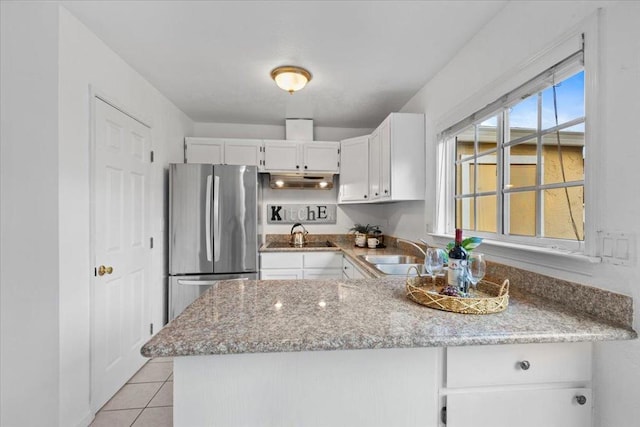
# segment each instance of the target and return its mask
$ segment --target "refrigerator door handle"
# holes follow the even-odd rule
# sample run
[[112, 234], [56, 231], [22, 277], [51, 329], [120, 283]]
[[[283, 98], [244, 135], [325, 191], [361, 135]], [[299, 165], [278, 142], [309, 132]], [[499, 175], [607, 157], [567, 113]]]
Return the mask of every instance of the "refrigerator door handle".
[[248, 278], [237, 278], [233, 279], [229, 279], [211, 280], [186, 280], [180, 279], [176, 281], [180, 285], [195, 285], [199, 286], [208, 285], [213, 285], [221, 281], [240, 280], [248, 280]]
[[214, 235], [217, 241], [215, 242], [214, 249], [214, 262], [218, 262], [220, 259], [220, 200], [219, 188], [220, 186], [220, 177], [216, 175], [214, 178], [214, 186], [213, 203], [214, 215], [213, 219], [214, 225]]
[[212, 174], [207, 176], [206, 190], [206, 194], [205, 215], [206, 216], [205, 223], [206, 247], [206, 251], [207, 261], [212, 261], [212, 245], [211, 222], [211, 210], [212, 188]]

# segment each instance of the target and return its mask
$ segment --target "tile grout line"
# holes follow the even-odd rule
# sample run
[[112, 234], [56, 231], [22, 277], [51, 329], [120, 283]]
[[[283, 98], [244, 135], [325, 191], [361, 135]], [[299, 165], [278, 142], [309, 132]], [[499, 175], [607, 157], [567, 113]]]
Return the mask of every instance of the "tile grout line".
[[[168, 377], [169, 379], [173, 373], [173, 367], [170, 375], [168, 375], [167, 379], [162, 382], [162, 384], [158, 390], [151, 398], [146, 404], [145, 406], [136, 417], [132, 422], [130, 426], [131, 427], [134, 425], [137, 420], [142, 414], [149, 406], [148, 406], [151, 402], [164, 386], [168, 381]], [[169, 406], [160, 406], [163, 407], [173, 407], [173, 405]], [[173, 419], [171, 424], [173, 425]], [[162, 362], [158, 362], [156, 363], [160, 363]]]

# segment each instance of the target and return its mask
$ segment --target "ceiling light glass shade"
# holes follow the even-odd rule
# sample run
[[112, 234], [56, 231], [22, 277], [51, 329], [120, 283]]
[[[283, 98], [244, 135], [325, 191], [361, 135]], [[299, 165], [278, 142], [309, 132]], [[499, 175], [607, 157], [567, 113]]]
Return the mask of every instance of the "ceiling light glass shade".
[[308, 71], [302, 68], [293, 66], [282, 66], [284, 67], [279, 67], [271, 71], [271, 76], [280, 88], [287, 91], [292, 94], [294, 92], [304, 88], [308, 81], [310, 81], [312, 76]]

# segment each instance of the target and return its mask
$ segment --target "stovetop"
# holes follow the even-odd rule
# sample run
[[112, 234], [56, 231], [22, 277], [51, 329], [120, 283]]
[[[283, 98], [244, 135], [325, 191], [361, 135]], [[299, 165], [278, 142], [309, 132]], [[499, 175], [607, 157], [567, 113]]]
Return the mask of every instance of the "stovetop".
[[333, 247], [337, 247], [332, 242], [326, 241], [320, 242], [308, 242], [301, 246], [295, 246], [287, 242], [271, 242], [265, 247], [270, 248], [292, 248], [296, 247], [307, 248], [316, 248]]

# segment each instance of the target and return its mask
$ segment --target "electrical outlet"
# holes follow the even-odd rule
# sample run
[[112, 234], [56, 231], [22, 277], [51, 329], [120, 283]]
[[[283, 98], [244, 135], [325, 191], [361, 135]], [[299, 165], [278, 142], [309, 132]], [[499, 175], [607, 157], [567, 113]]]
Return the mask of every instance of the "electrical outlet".
[[600, 232], [600, 237], [599, 241], [600, 247], [600, 255], [603, 262], [616, 265], [632, 265], [635, 261], [636, 235], [631, 233], [605, 232]]

